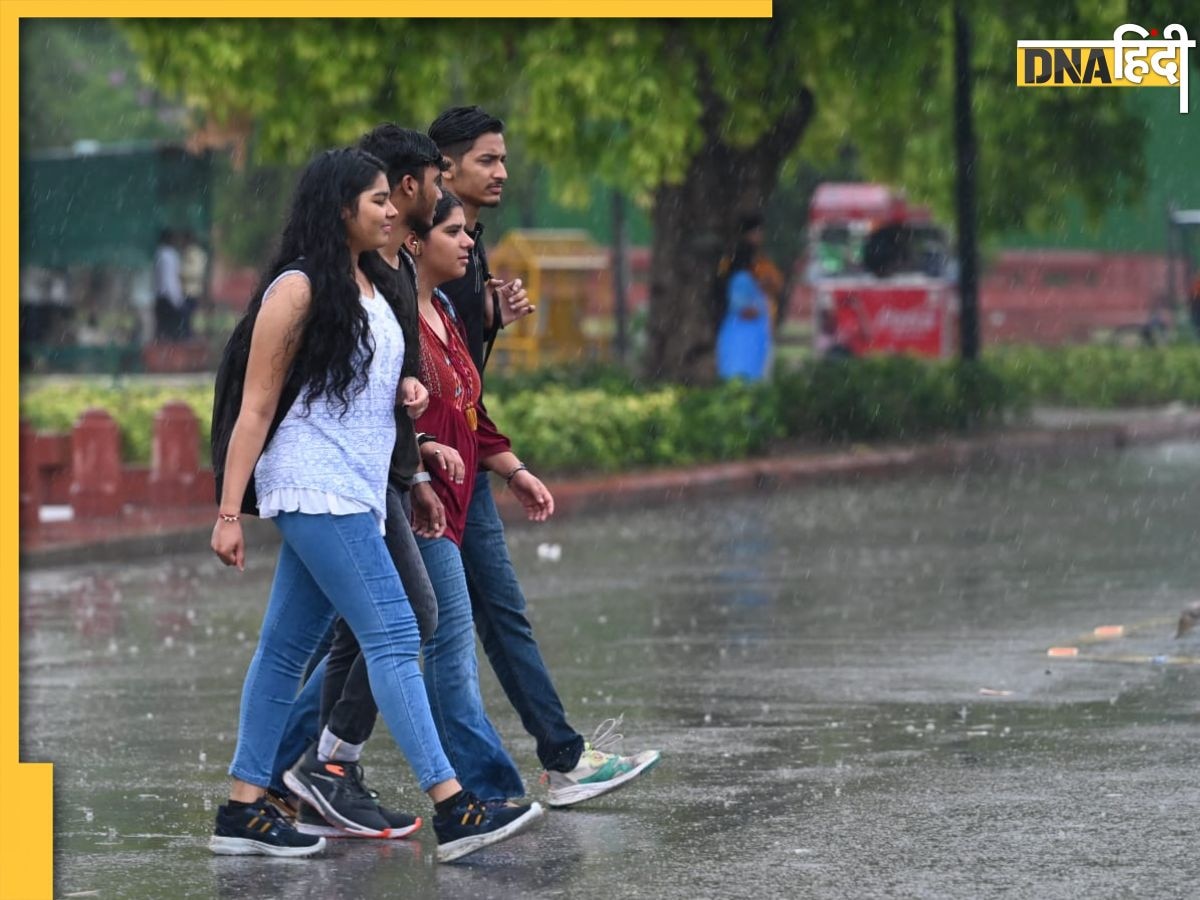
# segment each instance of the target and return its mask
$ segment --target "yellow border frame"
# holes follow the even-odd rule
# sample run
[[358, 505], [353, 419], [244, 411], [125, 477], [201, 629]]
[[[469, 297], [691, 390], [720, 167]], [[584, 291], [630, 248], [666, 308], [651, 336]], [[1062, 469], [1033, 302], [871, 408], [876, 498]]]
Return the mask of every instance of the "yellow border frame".
[[[399, 11], [394, 0], [343, 0], [334, 8], [327, 0], [186, 0], [166, 6], [159, 0], [0, 0], [0, 239], [0, 363], [3, 367], [0, 451], [0, 505], [9, 510], [2, 520], [0, 539], [6, 599], [0, 607], [0, 780], [10, 813], [0, 818], [0, 900], [31, 900], [53, 896], [53, 764], [20, 762], [19, 755], [19, 480], [18, 447], [19, 363], [18, 121], [19, 23], [21, 18], [159, 17], [168, 8], [173, 17], [310, 17], [327, 15], [335, 8], [339, 17], [388, 17]], [[577, 17], [610, 18], [766, 18], [772, 15], [772, 0], [611, 0], [603, 2], [577, 3], [570, 13]], [[500, 17], [546, 18], [563, 15], [562, 3], [549, 0], [510, 0], [505, 4], [475, 0], [458, 0], [455, 17], [495, 18]], [[415, 18], [423, 14], [402, 10]]]

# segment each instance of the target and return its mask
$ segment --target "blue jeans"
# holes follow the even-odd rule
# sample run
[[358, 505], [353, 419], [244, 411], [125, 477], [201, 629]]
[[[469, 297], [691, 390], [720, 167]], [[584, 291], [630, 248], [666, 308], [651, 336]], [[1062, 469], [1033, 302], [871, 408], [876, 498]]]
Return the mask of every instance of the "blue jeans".
[[306, 751], [311, 743], [319, 737], [320, 729], [321, 698], [328, 655], [318, 647], [317, 653], [321, 653], [320, 661], [314, 666], [293, 704], [273, 764], [269, 788], [277, 793], [285, 796], [291, 793], [282, 780], [283, 775]]
[[359, 640], [367, 664], [372, 690], [394, 739], [409, 762], [423, 791], [456, 776], [438, 740], [418, 663], [419, 641], [415, 618], [374, 517], [366, 513], [342, 516], [283, 513], [274, 519], [284, 538], [258, 645], [243, 686], [238, 742], [230, 772], [233, 777], [264, 788], [271, 783], [272, 769], [305, 666], [336, 613], [347, 620]]
[[525, 791], [519, 772], [486, 714], [480, 693], [471, 607], [459, 549], [449, 538], [429, 539], [418, 537], [417, 542], [438, 602], [437, 626], [433, 637], [424, 644], [424, 678], [434, 722], [443, 746], [464, 788], [485, 799], [522, 797]]
[[461, 548], [462, 560], [467, 576], [475, 625], [487, 657], [510, 702], [520, 717], [524, 728], [536, 740], [538, 757], [545, 769], [568, 772], [577, 765], [584, 746], [584, 738], [568, 724], [564, 710], [532, 632], [532, 627], [525, 613], [526, 602], [509, 555], [503, 527], [491, 491], [488, 473], [480, 471], [477, 476]]
[[[350, 743], [363, 743], [372, 733], [377, 716], [377, 707], [370, 692], [369, 679], [356, 637], [335, 622], [309, 663], [311, 672], [295, 702], [277, 754], [270, 787], [281, 794], [289, 793], [282, 781], [283, 773], [301, 757], [311, 743], [317, 740], [327, 719], [334, 734]], [[427, 639], [436, 626], [437, 603], [411, 528], [411, 507], [407, 490], [401, 491], [389, 484], [387, 496], [387, 514], [385, 542], [414, 612], [422, 639]], [[328, 668], [330, 679], [324, 679]]]

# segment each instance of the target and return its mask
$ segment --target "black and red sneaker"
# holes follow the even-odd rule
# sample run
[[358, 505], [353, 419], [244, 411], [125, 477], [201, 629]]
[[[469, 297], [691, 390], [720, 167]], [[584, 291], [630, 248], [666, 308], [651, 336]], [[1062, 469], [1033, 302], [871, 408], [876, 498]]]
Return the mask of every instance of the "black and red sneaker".
[[386, 836], [355, 833], [330, 824], [317, 810], [307, 804], [301, 804], [296, 823], [297, 830], [304, 834], [332, 838], [379, 839], [397, 840], [405, 838], [416, 832], [422, 826], [422, 819], [403, 813], [393, 812], [381, 807], [380, 811], [391, 826]]
[[361, 783], [361, 767], [357, 762], [334, 761], [323, 762], [318, 760], [315, 743], [284, 776], [285, 785], [303, 801], [316, 809], [328, 823], [359, 836], [389, 838], [391, 826], [381, 813], [374, 799]]

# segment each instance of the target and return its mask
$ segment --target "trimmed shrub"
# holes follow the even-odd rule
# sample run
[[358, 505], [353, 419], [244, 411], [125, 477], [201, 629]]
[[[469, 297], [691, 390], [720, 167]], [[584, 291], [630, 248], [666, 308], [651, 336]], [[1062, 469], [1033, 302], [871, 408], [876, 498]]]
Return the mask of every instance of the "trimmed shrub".
[[[732, 382], [706, 388], [646, 384], [612, 367], [548, 370], [489, 380], [486, 397], [492, 418], [512, 439], [518, 452], [545, 470], [611, 472], [630, 468], [746, 458], [764, 452], [773, 441], [788, 437], [827, 441], [866, 440], [910, 440], [976, 425], [996, 423], [1026, 410], [1031, 402], [1093, 407], [1161, 404], [1176, 401], [1200, 405], [1200, 346], [1179, 345], [1144, 350], [1088, 346], [1050, 349], [1018, 347], [991, 349], [982, 362], [930, 361], [900, 356], [810, 363], [763, 384]], [[169, 400], [183, 400], [199, 415], [203, 440], [202, 457], [207, 461], [212, 397], [212, 385], [173, 387], [152, 384], [114, 387], [74, 384], [39, 387], [22, 394], [21, 414], [42, 430], [68, 431], [84, 408], [105, 407], [119, 423], [125, 460], [140, 464], [149, 461], [154, 415]]]

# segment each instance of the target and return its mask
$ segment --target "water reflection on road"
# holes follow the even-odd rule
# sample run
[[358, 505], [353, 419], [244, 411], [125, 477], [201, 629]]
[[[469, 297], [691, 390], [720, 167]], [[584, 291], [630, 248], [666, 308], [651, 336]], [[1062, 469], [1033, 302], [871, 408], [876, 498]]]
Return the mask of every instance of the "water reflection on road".
[[[1152, 663], [1161, 654], [1200, 657], [1200, 638], [1172, 641], [1174, 615], [1199, 593], [1200, 447], [1174, 445], [1062, 466], [1018, 466], [954, 476], [843, 484], [572, 520], [510, 533], [536, 628], [573, 722], [582, 732], [623, 711], [627, 748], [661, 747], [665, 761], [649, 778], [589, 807], [550, 815], [540, 830], [451, 866], [434, 866], [429, 828], [412, 843], [339, 842], [323, 860], [212, 859], [204, 846], [232, 750], [240, 682], [253, 648], [273, 562], [270, 549], [254, 546], [245, 575], [223, 570], [203, 553], [151, 561], [25, 572], [22, 597], [23, 759], [56, 761], [56, 890], [122, 898], [193, 897], [895, 897], [1195, 895], [1196, 758], [1200, 735], [1200, 667]], [[367, 752], [369, 781], [395, 806], [430, 813], [383, 730]], [[534, 749], [489, 673], [483, 686], [495, 719], [538, 796]], [[1045, 651], [1112, 623], [1129, 626], [1126, 638], [1084, 647], [1104, 662], [1048, 658]], [[560, 561], [541, 559], [536, 547], [546, 541], [562, 544]]]

